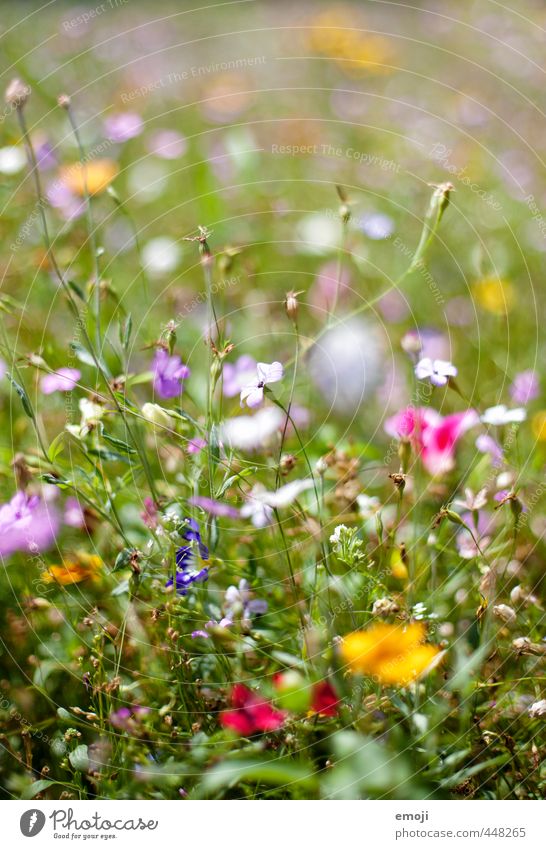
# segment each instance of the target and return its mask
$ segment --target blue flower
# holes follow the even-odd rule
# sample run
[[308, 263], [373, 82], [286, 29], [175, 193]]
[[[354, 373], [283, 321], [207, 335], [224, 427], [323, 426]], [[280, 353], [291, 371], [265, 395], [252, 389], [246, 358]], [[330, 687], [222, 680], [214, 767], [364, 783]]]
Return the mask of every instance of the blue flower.
[[193, 583], [202, 583], [209, 579], [208, 565], [202, 565], [209, 560], [209, 551], [207, 546], [202, 542], [198, 524], [194, 519], [186, 518], [187, 528], [180, 534], [187, 544], [180, 547], [176, 553], [176, 571], [175, 576], [170, 578], [166, 583], [166, 588], [175, 585], [177, 594], [185, 596]]

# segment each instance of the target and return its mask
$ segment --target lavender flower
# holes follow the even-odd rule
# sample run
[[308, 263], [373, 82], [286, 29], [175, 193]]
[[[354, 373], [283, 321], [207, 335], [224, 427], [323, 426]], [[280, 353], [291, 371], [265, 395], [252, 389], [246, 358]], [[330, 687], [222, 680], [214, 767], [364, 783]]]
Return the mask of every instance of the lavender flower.
[[56, 509], [45, 503], [38, 495], [30, 496], [19, 490], [9, 502], [0, 507], [0, 556], [5, 557], [10, 555], [17, 551], [29, 551], [33, 552], [45, 550], [51, 546], [55, 540], [59, 526], [59, 519]]
[[237, 508], [208, 497], [202, 496], [196, 496], [189, 499], [189, 503], [199, 507], [210, 515], [220, 518], [239, 518], [240, 512]]
[[68, 392], [72, 390], [81, 376], [81, 372], [77, 369], [63, 367], [54, 372], [45, 375], [41, 378], [40, 387], [43, 394], [48, 395], [57, 391], [64, 392]]
[[121, 143], [137, 136], [142, 132], [143, 126], [143, 122], [141, 117], [136, 113], [129, 112], [125, 113], [120, 113], [107, 117], [104, 123], [106, 137], [111, 141]]
[[225, 363], [223, 369], [223, 392], [226, 397], [233, 397], [239, 394], [252, 380], [256, 373], [257, 362], [249, 355], [241, 355], [234, 364], [230, 363]]
[[262, 403], [264, 396], [264, 388], [268, 385], [279, 381], [283, 378], [284, 370], [282, 364], [276, 361], [270, 364], [262, 363], [257, 363], [257, 373], [254, 382], [249, 384], [243, 388], [240, 394], [241, 406], [246, 403], [248, 407], [253, 408], [258, 406]]
[[260, 599], [253, 599], [248, 581], [242, 579], [239, 583], [238, 587], [232, 585], [226, 590], [224, 604], [225, 613], [229, 620], [233, 620], [239, 615], [242, 623], [247, 628], [251, 623], [251, 617], [254, 615], [262, 615], [266, 613], [268, 608], [267, 601]]
[[155, 155], [164, 159], [171, 160], [181, 157], [186, 152], [187, 146], [187, 141], [185, 137], [179, 133], [173, 130], [159, 130], [152, 135], [148, 142], [148, 150]]
[[438, 386], [445, 386], [451, 377], [457, 377], [457, 370], [455, 366], [448, 361], [442, 360], [433, 360], [429, 357], [425, 357], [419, 361], [415, 367], [415, 374], [418, 379], [423, 380], [428, 378], [433, 385]]
[[517, 374], [510, 388], [510, 394], [513, 401], [518, 404], [525, 404], [537, 398], [539, 394], [539, 386], [538, 377], [535, 371], [531, 370], [527, 370]]
[[170, 356], [166, 350], [160, 348], [156, 352], [152, 366], [154, 375], [153, 382], [154, 390], [157, 395], [164, 399], [168, 399], [178, 396], [182, 390], [182, 381], [190, 376], [190, 371], [189, 367], [183, 364], [179, 356]]
[[70, 497], [66, 499], [64, 514], [64, 521], [66, 525], [76, 528], [81, 528], [85, 526], [85, 518], [84, 511], [79, 501], [75, 497]]

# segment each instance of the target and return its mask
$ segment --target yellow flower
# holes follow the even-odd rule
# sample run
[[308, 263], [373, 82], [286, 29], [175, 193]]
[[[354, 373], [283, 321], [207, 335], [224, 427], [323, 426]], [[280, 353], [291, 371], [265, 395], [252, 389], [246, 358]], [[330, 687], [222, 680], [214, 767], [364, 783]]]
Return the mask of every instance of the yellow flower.
[[310, 49], [337, 62], [341, 70], [351, 76], [359, 76], [367, 72], [381, 73], [390, 72], [388, 65], [392, 58], [392, 50], [389, 41], [385, 38], [368, 33], [355, 22], [353, 8], [341, 8], [323, 11], [314, 18], [310, 28], [309, 45]]
[[51, 565], [41, 576], [43, 580], [49, 583], [55, 582], [63, 586], [80, 582], [91, 578], [95, 578], [102, 566], [101, 558], [96, 555], [89, 554], [85, 552], [77, 552], [75, 557], [70, 559], [64, 560], [61, 565]]
[[538, 441], [546, 441], [546, 409], [538, 412], [533, 416], [532, 421], [532, 427], [533, 433], [535, 437]]
[[61, 169], [61, 179], [64, 185], [68, 187], [71, 191], [81, 196], [85, 195], [85, 188], [86, 184], [89, 195], [97, 194], [103, 191], [107, 188], [118, 173], [118, 165], [111, 159], [102, 159], [92, 160], [83, 165], [79, 162]]
[[515, 297], [513, 286], [510, 282], [494, 277], [487, 277], [474, 284], [473, 290], [477, 303], [491, 313], [498, 315], [506, 315], [514, 303]]
[[440, 651], [438, 647], [425, 643], [425, 627], [423, 623], [415, 623], [405, 626], [379, 623], [366, 630], [354, 632], [345, 637], [341, 646], [341, 655], [352, 671], [377, 678], [381, 684], [405, 686], [422, 676], [427, 670]]

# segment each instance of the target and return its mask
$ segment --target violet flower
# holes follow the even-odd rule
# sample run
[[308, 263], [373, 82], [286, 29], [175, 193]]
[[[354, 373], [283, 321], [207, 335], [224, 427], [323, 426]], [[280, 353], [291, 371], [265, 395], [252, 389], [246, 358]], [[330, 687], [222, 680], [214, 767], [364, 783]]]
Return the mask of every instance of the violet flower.
[[149, 708], [138, 705], [132, 705], [129, 707], [122, 707], [117, 710], [110, 713], [109, 719], [111, 724], [118, 729], [133, 734], [139, 731], [142, 719], [150, 712]]
[[37, 495], [30, 496], [19, 490], [9, 502], [0, 507], [0, 556], [6, 557], [17, 551], [41, 552], [47, 549], [54, 543], [59, 527], [59, 517], [56, 509], [47, 504]]
[[224, 602], [224, 610], [229, 620], [240, 617], [242, 624], [246, 627], [250, 626], [252, 616], [259, 615], [263, 615], [267, 612], [268, 606], [265, 600], [252, 598], [252, 594], [249, 583], [245, 579], [241, 579], [237, 588], [233, 585], [229, 586], [225, 593]]
[[209, 551], [207, 547], [202, 541], [198, 523], [193, 519], [187, 519], [186, 529], [181, 534], [186, 543], [176, 551], [176, 569], [175, 576], [170, 578], [165, 585], [168, 589], [175, 584], [177, 594], [185, 596], [193, 583], [201, 583], [207, 581], [209, 576], [207, 563], [209, 558]]
[[510, 387], [510, 396], [515, 403], [523, 405], [537, 398], [540, 392], [538, 377], [535, 371], [531, 370], [526, 370], [516, 375], [515, 379]]
[[223, 367], [223, 394], [227, 397], [233, 397], [237, 395], [251, 382], [255, 375], [257, 366], [256, 361], [249, 355], [243, 355], [239, 357], [235, 363], [225, 363]]
[[281, 362], [276, 361], [270, 364], [262, 363], [257, 363], [256, 373], [256, 377], [254, 381], [243, 388], [240, 394], [241, 407], [246, 403], [248, 407], [253, 408], [258, 406], [263, 402], [264, 394], [264, 388], [268, 385], [280, 381], [285, 373]]
[[438, 359], [434, 360], [426, 356], [420, 360], [415, 367], [415, 374], [418, 379], [423, 380], [428, 378], [434, 386], [445, 386], [451, 377], [457, 377], [457, 370], [455, 366], [448, 361]]
[[495, 439], [488, 434], [480, 434], [475, 441], [476, 448], [482, 453], [489, 454], [491, 461], [494, 466], [501, 466], [503, 462], [503, 449]]
[[239, 518], [240, 512], [237, 508], [206, 496], [195, 496], [189, 499], [189, 503], [199, 507], [212, 516], [220, 518]]
[[147, 145], [149, 151], [159, 157], [169, 160], [175, 159], [182, 156], [186, 152], [187, 146], [187, 139], [179, 133], [173, 130], [157, 130], [149, 139]]
[[45, 375], [41, 378], [40, 387], [43, 394], [49, 395], [57, 391], [64, 392], [72, 391], [81, 376], [81, 372], [77, 369], [64, 367]]
[[159, 348], [156, 352], [152, 366], [154, 375], [153, 380], [154, 391], [160, 398], [165, 399], [176, 397], [182, 392], [182, 381], [190, 376], [190, 371], [189, 367], [183, 364], [180, 357], [176, 355], [170, 356], [166, 350]]

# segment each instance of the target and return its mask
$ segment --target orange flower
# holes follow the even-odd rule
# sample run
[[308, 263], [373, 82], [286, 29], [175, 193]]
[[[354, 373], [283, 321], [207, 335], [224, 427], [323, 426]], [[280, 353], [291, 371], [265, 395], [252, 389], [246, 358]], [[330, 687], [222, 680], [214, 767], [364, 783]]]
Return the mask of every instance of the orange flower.
[[91, 578], [95, 578], [102, 566], [101, 558], [96, 555], [89, 554], [85, 552], [77, 552], [75, 558], [68, 559], [63, 561], [62, 565], [51, 565], [41, 576], [43, 580], [49, 583], [55, 582], [62, 586], [78, 583]]
[[61, 181], [73, 192], [81, 196], [85, 195], [85, 189], [86, 183], [89, 195], [97, 194], [105, 190], [110, 184], [117, 174], [119, 169], [117, 164], [113, 160], [107, 159], [99, 159], [90, 161], [83, 165], [79, 162], [61, 169]]
[[341, 646], [341, 655], [353, 672], [375, 677], [383, 684], [405, 686], [422, 676], [428, 669], [441, 650], [438, 647], [425, 643], [425, 627], [423, 623], [415, 623], [405, 626], [382, 623], [374, 625], [367, 630], [354, 632], [345, 637]]
[[333, 10], [327, 10], [315, 16], [312, 22], [308, 41], [311, 50], [317, 54], [326, 56], [339, 64], [341, 70], [351, 76], [360, 76], [365, 72], [389, 73], [391, 69], [387, 66], [392, 59], [392, 49], [388, 39], [370, 33], [354, 19], [354, 10], [350, 8], [338, 8]]

